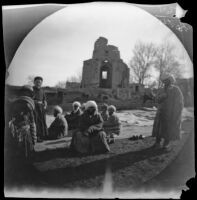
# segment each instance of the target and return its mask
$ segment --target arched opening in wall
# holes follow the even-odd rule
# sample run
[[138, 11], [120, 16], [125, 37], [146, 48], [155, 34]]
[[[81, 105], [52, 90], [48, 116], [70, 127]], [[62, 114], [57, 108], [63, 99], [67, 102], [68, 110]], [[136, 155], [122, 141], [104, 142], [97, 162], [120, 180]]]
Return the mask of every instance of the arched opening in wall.
[[110, 63], [108, 62], [104, 62], [101, 67], [100, 72], [100, 88], [111, 88], [112, 86], [112, 67]]

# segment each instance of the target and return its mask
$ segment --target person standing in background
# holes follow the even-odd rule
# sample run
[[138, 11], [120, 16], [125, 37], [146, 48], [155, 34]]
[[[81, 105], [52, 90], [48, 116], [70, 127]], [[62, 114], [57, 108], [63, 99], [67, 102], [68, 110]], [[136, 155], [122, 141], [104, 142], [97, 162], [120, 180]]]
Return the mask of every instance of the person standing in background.
[[159, 105], [154, 122], [152, 134], [153, 137], [156, 137], [156, 142], [153, 147], [160, 148], [160, 144], [162, 139], [164, 139], [163, 147], [164, 149], [168, 149], [170, 145], [170, 141], [180, 139], [181, 123], [181, 119], [182, 111], [184, 106], [184, 102], [183, 95], [179, 87], [174, 85], [175, 81], [176, 81], [173, 75], [168, 73], [162, 75], [161, 80], [164, 85], [163, 92], [158, 99], [159, 99]]
[[46, 116], [45, 112], [47, 107], [47, 103], [45, 93], [42, 87], [43, 79], [42, 77], [38, 76], [34, 78], [34, 86], [33, 88], [34, 92], [34, 96], [33, 98], [35, 103], [36, 119], [37, 136], [37, 140], [38, 142], [42, 142], [43, 140], [47, 138], [48, 134], [48, 132], [46, 122]]

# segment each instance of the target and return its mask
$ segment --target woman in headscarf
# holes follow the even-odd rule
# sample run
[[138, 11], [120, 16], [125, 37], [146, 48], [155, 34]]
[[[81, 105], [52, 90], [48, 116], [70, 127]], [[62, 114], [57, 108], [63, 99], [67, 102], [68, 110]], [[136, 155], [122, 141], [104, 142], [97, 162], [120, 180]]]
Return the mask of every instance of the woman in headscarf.
[[103, 126], [104, 130], [106, 133], [108, 140], [109, 143], [113, 143], [114, 141], [114, 134], [119, 135], [120, 133], [121, 124], [119, 119], [117, 115], [116, 114], [116, 107], [112, 105], [111, 104], [108, 108], [108, 110], [109, 116], [107, 120], [105, 121], [104, 122]]
[[98, 112], [98, 110], [97, 105], [95, 101], [88, 101], [85, 105], [85, 111], [81, 116], [79, 126], [79, 130], [77, 131], [73, 135], [71, 143], [71, 148], [79, 153], [102, 153], [110, 151], [109, 147], [106, 140], [106, 135], [104, 131], [103, 130], [103, 120], [101, 116]]
[[58, 139], [64, 137], [68, 134], [68, 127], [67, 122], [63, 115], [62, 116], [63, 111], [61, 107], [59, 106], [55, 106], [54, 109], [54, 115], [55, 119], [50, 126], [48, 130], [49, 135], [48, 138], [51, 139]]
[[43, 89], [42, 88], [43, 78], [38, 76], [34, 78], [34, 88], [33, 86], [34, 94], [35, 109], [36, 113], [36, 126], [37, 130], [38, 142], [42, 142], [43, 140], [47, 138], [48, 134], [48, 131], [46, 123], [46, 116], [45, 112], [47, 105], [47, 103], [45, 93]]
[[162, 138], [164, 139], [163, 148], [168, 148], [170, 141], [180, 139], [181, 122], [181, 118], [182, 110], [184, 105], [183, 100], [183, 96], [181, 91], [178, 87], [174, 85], [175, 81], [175, 79], [173, 75], [167, 73], [163, 75], [162, 74], [161, 81], [163, 82], [164, 86], [163, 90], [161, 90], [161, 92], [158, 96], [157, 100], [159, 105], [158, 104], [158, 108], [154, 122], [152, 134], [153, 137], [156, 137], [156, 142], [154, 146], [156, 147], [160, 147], [160, 143]]
[[73, 130], [77, 128], [78, 128], [79, 124], [79, 120], [82, 113], [80, 109], [81, 105], [80, 102], [76, 101], [72, 104], [73, 109], [70, 114], [66, 114], [65, 117], [68, 123], [68, 128], [69, 130]]
[[27, 160], [31, 160], [32, 156], [34, 153], [34, 146], [36, 142], [37, 138], [36, 134], [35, 115], [34, 110], [35, 112], [35, 107], [33, 99], [32, 100], [33, 94], [33, 88], [30, 86], [23, 86], [21, 90], [20, 89], [20, 94], [11, 105], [10, 107], [9, 120], [9, 131], [7, 135], [6, 133], [6, 147], [10, 153], [11, 157], [13, 155], [19, 155], [16, 157]]

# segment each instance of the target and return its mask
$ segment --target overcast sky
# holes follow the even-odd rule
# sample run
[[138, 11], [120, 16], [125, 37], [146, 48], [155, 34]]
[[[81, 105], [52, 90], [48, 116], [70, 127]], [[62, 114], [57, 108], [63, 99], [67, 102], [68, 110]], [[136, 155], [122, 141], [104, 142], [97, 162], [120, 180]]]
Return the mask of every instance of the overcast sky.
[[[164, 41], [169, 41], [176, 46], [176, 54], [185, 64], [185, 68], [183, 69], [185, 77], [189, 77], [192, 76], [192, 64], [187, 53], [182, 45], [171, 30], [150, 14], [139, 8], [125, 3], [119, 3], [113, 4], [109, 3], [105, 4], [101, 3], [93, 3], [89, 4], [85, 4], [71, 5], [53, 14], [45, 19], [32, 30], [24, 40], [17, 51], [11, 63], [9, 70], [10, 75], [7, 80], [7, 83], [15, 85], [22, 85], [27, 83], [27, 77], [30, 75], [41, 75], [44, 79], [44, 85], [53, 86], [59, 81], [64, 81], [69, 77], [82, 73], [83, 61], [91, 58], [94, 45], [94, 42], [101, 36], [106, 37], [109, 43], [118, 47], [120, 51], [120, 55], [124, 62], [128, 64], [132, 56], [132, 50], [136, 42], [140, 40], [146, 42], [160, 43]], [[156, 76], [158, 74], [154, 73], [152, 74]]]

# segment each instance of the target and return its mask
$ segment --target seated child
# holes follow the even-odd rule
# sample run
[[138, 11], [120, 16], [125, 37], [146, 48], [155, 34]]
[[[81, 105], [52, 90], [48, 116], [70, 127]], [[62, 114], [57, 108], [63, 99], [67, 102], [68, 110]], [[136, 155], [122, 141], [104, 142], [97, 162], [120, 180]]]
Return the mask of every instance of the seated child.
[[77, 129], [79, 125], [79, 120], [82, 113], [80, 108], [81, 106], [80, 102], [76, 102], [78, 101], [74, 102], [72, 106], [73, 106], [73, 109], [70, 114], [66, 114], [65, 117], [68, 123], [68, 129], [70, 130]]
[[107, 104], [103, 104], [101, 107], [101, 115], [103, 119], [103, 121], [107, 121], [108, 117], [109, 117], [108, 110], [108, 105]]
[[114, 141], [114, 134], [119, 135], [120, 133], [121, 124], [119, 119], [117, 115], [116, 114], [116, 107], [112, 105], [111, 104], [108, 108], [109, 117], [108, 117], [107, 121], [105, 121], [103, 125], [104, 131], [105, 131], [107, 136], [110, 140], [111, 137], [113, 139], [109, 141], [115, 142]]
[[66, 120], [62, 114], [62, 112], [63, 112], [61, 107], [57, 106], [55, 106], [54, 109], [54, 115], [55, 119], [52, 123], [48, 129], [48, 134], [49, 132], [48, 138], [53, 140], [54, 139], [58, 139], [64, 137], [68, 134], [68, 127], [67, 122]]

